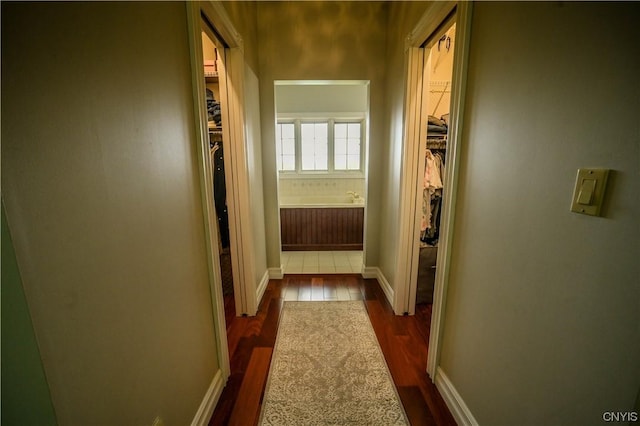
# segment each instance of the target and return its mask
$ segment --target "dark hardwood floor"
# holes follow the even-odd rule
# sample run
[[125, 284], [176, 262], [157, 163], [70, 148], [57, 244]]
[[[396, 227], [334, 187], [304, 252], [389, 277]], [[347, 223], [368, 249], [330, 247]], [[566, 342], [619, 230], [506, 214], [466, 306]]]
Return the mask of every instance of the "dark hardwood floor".
[[395, 316], [381, 288], [375, 279], [364, 279], [358, 275], [287, 275], [281, 280], [271, 280], [267, 287], [257, 315], [253, 317], [234, 317], [233, 300], [224, 300], [227, 311], [227, 328], [231, 369], [230, 377], [210, 421], [209, 425], [256, 425], [259, 418], [260, 408], [277, 331], [279, 315], [284, 300], [318, 301], [327, 300], [363, 300], [405, 410], [412, 425], [452, 425], [456, 424], [445, 403], [426, 373], [427, 349], [432, 305], [417, 305], [415, 316]]

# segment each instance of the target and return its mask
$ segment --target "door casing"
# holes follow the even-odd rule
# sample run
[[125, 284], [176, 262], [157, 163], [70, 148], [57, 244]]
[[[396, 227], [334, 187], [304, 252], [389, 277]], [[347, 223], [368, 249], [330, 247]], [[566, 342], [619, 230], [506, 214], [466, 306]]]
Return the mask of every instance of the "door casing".
[[213, 28], [216, 34], [210, 34], [225, 44], [224, 57], [219, 69], [220, 97], [222, 112], [223, 139], [225, 143], [224, 158], [233, 275], [236, 310], [237, 314], [255, 315], [259, 303], [254, 278], [255, 265], [251, 227], [249, 191], [245, 144], [244, 85], [244, 55], [243, 40], [235, 29], [220, 1], [186, 2], [188, 20], [193, 96], [198, 145], [197, 149], [203, 216], [205, 227], [209, 274], [209, 283], [211, 294], [215, 335], [223, 386], [230, 374], [230, 366], [220, 268], [217, 225], [213, 197], [213, 173], [210, 161], [206, 106], [204, 96], [205, 91], [201, 33], [213, 30], [203, 23], [204, 18]]
[[405, 105], [405, 137], [403, 151], [403, 169], [407, 171], [401, 178], [401, 189], [400, 232], [398, 238], [398, 261], [396, 267], [393, 307], [396, 314], [415, 313], [416, 282], [419, 245], [419, 228], [416, 224], [419, 216], [419, 201], [418, 190], [419, 172], [418, 163], [420, 155], [424, 155], [424, 141], [426, 137], [422, 118], [427, 116], [422, 112], [426, 105], [425, 76], [425, 51], [420, 46], [445, 22], [452, 13], [456, 12], [456, 43], [451, 91], [451, 121], [447, 146], [447, 166], [445, 170], [446, 189], [443, 193], [441, 217], [441, 228], [438, 251], [427, 367], [427, 373], [436, 382], [441, 350], [441, 344], [449, 276], [460, 160], [460, 151], [469, 49], [472, 2], [447, 1], [432, 3], [407, 38], [405, 43], [407, 66]]

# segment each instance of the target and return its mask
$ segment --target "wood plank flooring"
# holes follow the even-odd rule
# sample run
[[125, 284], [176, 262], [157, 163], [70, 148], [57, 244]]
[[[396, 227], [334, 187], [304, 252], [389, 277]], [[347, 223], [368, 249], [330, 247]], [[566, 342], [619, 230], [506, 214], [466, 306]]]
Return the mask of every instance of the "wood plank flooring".
[[271, 280], [266, 289], [259, 311], [255, 317], [234, 317], [232, 302], [225, 301], [227, 311], [227, 328], [231, 366], [231, 375], [208, 425], [256, 425], [259, 418], [261, 402], [267, 378], [271, 356], [275, 342], [279, 317], [283, 301], [363, 300], [365, 304], [372, 324], [411, 425], [452, 425], [456, 424], [445, 403], [426, 373], [427, 349], [432, 305], [417, 305], [415, 316], [395, 316], [381, 288], [375, 279], [364, 279], [358, 275], [286, 275], [282, 280]]

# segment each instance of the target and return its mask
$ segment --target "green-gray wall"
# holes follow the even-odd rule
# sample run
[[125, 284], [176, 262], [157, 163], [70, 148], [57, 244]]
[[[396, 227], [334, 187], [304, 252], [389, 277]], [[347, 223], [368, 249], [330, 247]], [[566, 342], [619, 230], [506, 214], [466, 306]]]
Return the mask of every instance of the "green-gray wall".
[[214, 328], [198, 164], [186, 8], [184, 2], [2, 2], [2, 191], [20, 272], [56, 415], [60, 424], [150, 425], [158, 415], [167, 425], [190, 424], [219, 369]]
[[9, 228], [6, 219], [4, 204], [2, 202], [2, 221], [1, 234], [2, 246], [1, 259], [2, 265], [1, 288], [2, 298], [1, 305], [2, 367], [1, 371], [2, 385], [1, 423], [5, 425], [45, 426], [57, 424], [48, 386], [22, 285], [22, 281], [18, 267]]
[[[543, 2], [482, 2], [474, 3], [458, 199], [441, 366], [480, 424], [492, 425], [601, 424], [604, 411], [632, 411], [640, 383], [640, 119], [640, 35], [638, 3]], [[569, 212], [577, 168], [601, 167], [613, 170], [604, 217], [592, 217]]]

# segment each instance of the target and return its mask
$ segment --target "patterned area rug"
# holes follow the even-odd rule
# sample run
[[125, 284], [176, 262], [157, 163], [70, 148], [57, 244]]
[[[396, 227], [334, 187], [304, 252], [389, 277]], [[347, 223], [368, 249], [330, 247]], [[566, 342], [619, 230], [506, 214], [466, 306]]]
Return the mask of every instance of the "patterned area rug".
[[263, 402], [260, 425], [405, 425], [409, 424], [362, 301], [324, 302], [296, 302], [286, 301], [283, 308]]

